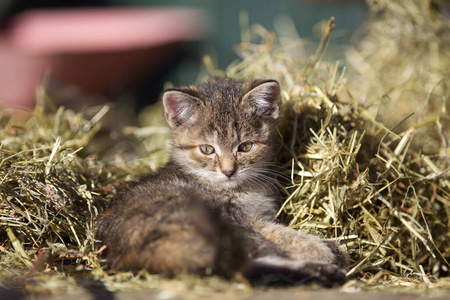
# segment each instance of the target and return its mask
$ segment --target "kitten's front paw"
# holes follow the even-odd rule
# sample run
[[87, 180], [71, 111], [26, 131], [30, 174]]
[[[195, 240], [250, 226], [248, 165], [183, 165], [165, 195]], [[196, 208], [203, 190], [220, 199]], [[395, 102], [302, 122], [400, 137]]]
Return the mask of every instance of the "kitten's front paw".
[[255, 260], [248, 265], [243, 272], [244, 277], [253, 285], [259, 286], [262, 285], [266, 286], [271, 285], [298, 285], [314, 283], [318, 283], [326, 287], [331, 287], [335, 285], [341, 285], [346, 282], [346, 274], [345, 270], [336, 265], [317, 262], [300, 260], [296, 261], [278, 257], [263, 257]]

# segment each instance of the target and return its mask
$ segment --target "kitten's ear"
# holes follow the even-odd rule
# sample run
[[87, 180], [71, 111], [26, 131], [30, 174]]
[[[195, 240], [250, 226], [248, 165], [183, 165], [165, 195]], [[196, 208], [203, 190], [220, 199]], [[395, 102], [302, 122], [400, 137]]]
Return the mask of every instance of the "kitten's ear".
[[191, 124], [196, 121], [199, 115], [198, 110], [202, 103], [200, 99], [194, 96], [180, 90], [167, 90], [163, 95], [163, 103], [165, 114], [166, 119], [170, 127], [176, 127], [182, 125], [187, 125]]
[[280, 87], [277, 81], [273, 80], [255, 80], [252, 84], [249, 91], [244, 95], [242, 99], [242, 103], [246, 103], [250, 105], [251, 109], [259, 115], [262, 116], [277, 119], [279, 115], [280, 105]]

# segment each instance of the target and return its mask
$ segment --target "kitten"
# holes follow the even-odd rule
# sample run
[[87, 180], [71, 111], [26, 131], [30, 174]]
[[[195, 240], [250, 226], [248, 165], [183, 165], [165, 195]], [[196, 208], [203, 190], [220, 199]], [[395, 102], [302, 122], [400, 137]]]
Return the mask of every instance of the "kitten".
[[171, 130], [173, 147], [170, 160], [159, 172], [149, 175], [129, 190], [108, 210], [99, 217], [97, 224], [97, 236], [107, 247], [107, 258], [112, 268], [119, 270], [135, 270], [146, 269], [150, 272], [171, 275], [185, 272], [203, 275], [216, 274], [229, 277], [239, 271], [253, 284], [320, 282], [324, 284], [341, 283], [345, 281], [345, 274], [342, 268], [347, 264], [347, 256], [335, 243], [282, 226], [274, 221], [278, 197], [274, 173], [269, 170], [273, 153], [275, 128], [280, 114], [280, 86], [275, 80], [258, 80], [243, 82], [228, 78], [214, 78], [197, 86], [186, 87], [165, 91], [163, 101], [166, 119]]

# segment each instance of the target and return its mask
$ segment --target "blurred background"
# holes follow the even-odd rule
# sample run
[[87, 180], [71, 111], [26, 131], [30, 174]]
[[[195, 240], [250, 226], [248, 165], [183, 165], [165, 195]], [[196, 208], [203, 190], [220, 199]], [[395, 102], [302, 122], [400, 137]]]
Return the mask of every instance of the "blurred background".
[[[5, 111], [12, 110], [30, 111], [35, 103], [36, 89], [43, 81], [53, 102], [77, 109], [109, 101], [123, 101], [134, 111], [156, 101], [166, 82], [170, 82], [177, 86], [195, 83], [204, 73], [202, 66], [202, 56], [209, 55], [214, 65], [223, 70], [238, 57], [232, 47], [241, 42], [241, 27], [247, 24], [259, 24], [269, 30], [281, 31], [289, 24], [297, 29], [296, 35], [310, 39], [313, 43], [319, 41], [322, 33], [317, 25], [335, 15], [335, 27], [329, 47], [333, 49], [327, 53], [336, 53], [351, 40], [352, 33], [362, 24], [368, 13], [365, 2], [361, 0], [334, 1], [294, 0], [273, 1], [250, 0], [234, 1], [213, 0], [1, 0], [0, 8], [0, 104]], [[311, 51], [315, 51], [315, 46], [311, 46]]]

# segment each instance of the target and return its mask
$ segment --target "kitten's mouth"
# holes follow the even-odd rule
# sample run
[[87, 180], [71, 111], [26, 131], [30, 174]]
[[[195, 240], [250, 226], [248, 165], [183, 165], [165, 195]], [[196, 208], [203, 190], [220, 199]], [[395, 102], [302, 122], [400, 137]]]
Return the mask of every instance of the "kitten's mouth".
[[226, 176], [220, 176], [216, 182], [217, 182], [227, 188], [235, 188], [241, 185], [242, 181], [242, 179], [238, 174], [234, 174], [234, 175], [230, 177]]
[[192, 172], [192, 170], [191, 169], [192, 174], [196, 175], [197, 176], [206, 182], [209, 182], [215, 185], [221, 186], [222, 187], [226, 189], [235, 189], [243, 184], [243, 177], [237, 172], [231, 176], [229, 177], [224, 174], [221, 172]]
[[230, 189], [238, 187], [241, 183], [241, 179], [235, 173], [234, 175], [229, 177], [221, 173], [215, 173], [214, 175], [206, 177], [207, 180], [211, 182], [219, 185], [222, 186], [227, 189]]
[[224, 180], [219, 183], [224, 187], [228, 189], [232, 189], [235, 188], [239, 186], [239, 181], [231, 178], [225, 178]]

